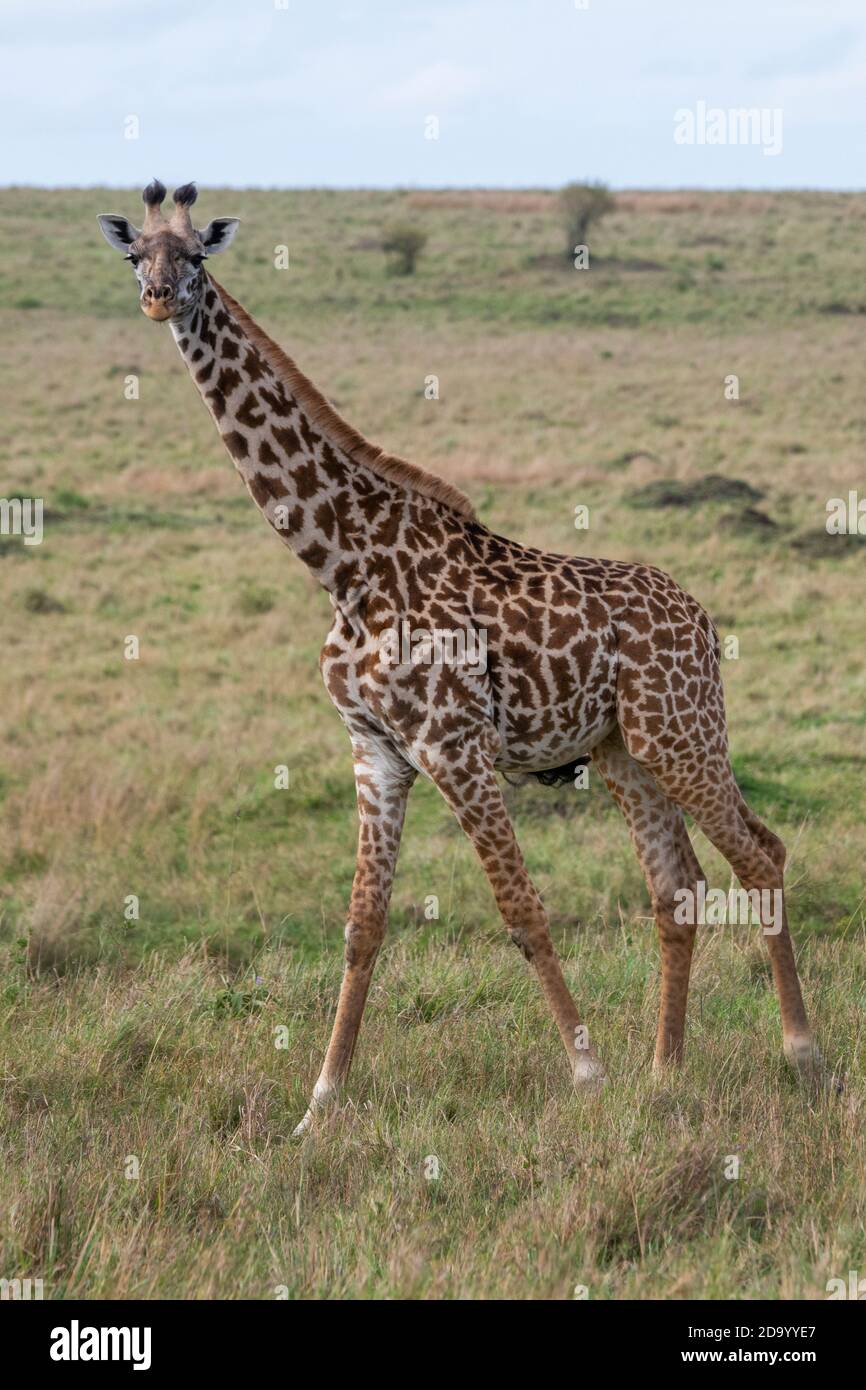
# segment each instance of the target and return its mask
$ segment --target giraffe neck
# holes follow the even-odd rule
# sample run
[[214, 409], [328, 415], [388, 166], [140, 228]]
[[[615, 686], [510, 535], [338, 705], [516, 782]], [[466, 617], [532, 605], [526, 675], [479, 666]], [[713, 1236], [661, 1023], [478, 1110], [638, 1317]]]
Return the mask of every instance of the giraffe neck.
[[264, 347], [270, 340], [208, 277], [198, 302], [185, 316], [170, 324], [179, 349], [251, 496], [273, 529], [333, 595], [343, 595], [363, 579], [370, 532], [397, 525], [408, 500], [405, 491], [353, 458], [321, 418], [323, 399], [298, 371], [314, 402], [301, 403]]

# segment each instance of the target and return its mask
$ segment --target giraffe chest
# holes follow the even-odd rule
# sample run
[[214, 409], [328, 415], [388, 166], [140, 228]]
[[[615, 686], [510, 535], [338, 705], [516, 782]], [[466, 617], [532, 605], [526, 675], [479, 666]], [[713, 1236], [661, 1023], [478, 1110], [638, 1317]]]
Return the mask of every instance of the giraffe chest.
[[465, 627], [435, 628], [428, 622], [401, 616], [371, 632], [351, 604], [340, 607], [320, 657], [320, 667], [328, 693], [352, 735], [373, 731], [386, 736], [414, 766], [420, 751], [431, 752], [472, 736], [493, 722], [494, 706], [484, 651], [475, 647]]
[[612, 730], [616, 721], [616, 655], [612, 644], [604, 640], [575, 638], [558, 650], [544, 644], [530, 642], [525, 638], [504, 643], [500, 650], [494, 649], [490, 671], [496, 720], [502, 751], [498, 764], [505, 770], [536, 771], [559, 766], [587, 753]]
[[391, 623], [371, 633], [363, 620], [363, 602], [341, 605], [322, 653], [321, 667], [326, 689], [352, 734], [373, 731], [387, 736], [413, 764], [419, 752], [430, 753], [478, 736], [480, 728], [490, 734], [496, 764], [506, 770], [540, 770], [565, 763], [589, 751], [615, 724], [615, 648], [607, 633], [591, 637], [574, 623], [566, 642], [549, 633], [547, 643], [534, 643], [525, 631], [520, 636], [497, 621], [484, 624], [461, 620], [452, 627], [436, 627], [432, 616], [394, 617]]

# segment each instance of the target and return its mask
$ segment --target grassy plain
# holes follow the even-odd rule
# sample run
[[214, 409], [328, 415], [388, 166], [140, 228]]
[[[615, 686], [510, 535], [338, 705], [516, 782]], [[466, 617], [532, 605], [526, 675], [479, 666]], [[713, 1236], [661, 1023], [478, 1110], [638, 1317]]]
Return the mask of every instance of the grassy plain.
[[[594, 1297], [824, 1297], [826, 1280], [866, 1266], [862, 1096], [866, 970], [863, 897], [866, 662], [863, 541], [825, 535], [826, 499], [866, 487], [864, 195], [627, 193], [592, 238], [590, 270], [569, 268], [552, 193], [203, 192], [201, 215], [240, 214], [245, 226], [216, 273], [364, 433], [457, 482], [493, 528], [550, 549], [647, 560], [671, 571], [740, 645], [725, 671], [734, 767], [747, 798], [789, 845], [790, 912], [808, 1001], [825, 1050], [849, 1075], [844, 1100], [805, 1096], [785, 1073], [764, 944], [747, 928], [704, 928], [697, 948], [685, 1069], [662, 1083], [649, 1076], [659, 974], [647, 895], [621, 820], [596, 778], [587, 790], [507, 789], [525, 856], [549, 908], [570, 981], [614, 1078], [598, 1100], [575, 1097], [533, 981], [506, 938], [474, 856], [431, 786], [413, 792], [387, 942], [374, 983], [345, 1109], [303, 1145], [291, 1141], [328, 1034], [340, 974], [343, 917], [354, 864], [354, 795], [346, 735], [321, 686], [316, 663], [330, 605], [256, 515], [178, 359], [170, 334], [139, 315], [130, 271], [98, 236], [96, 211], [138, 212], [137, 192], [0, 191], [0, 360], [5, 386], [0, 495], [45, 498], [45, 543], [0, 537], [3, 755], [0, 771], [0, 1276], [43, 1277], [49, 1297], [357, 1297], [569, 1298], [580, 1284]], [[430, 236], [414, 277], [386, 276], [381, 231], [404, 219]], [[713, 884], [728, 887], [727, 869], [698, 834], [699, 854]], [[590, 531], [574, 530], [576, 504], [590, 506]], [[139, 636], [140, 660], [123, 659], [126, 635]], [[291, 787], [274, 790], [273, 767], [285, 763]], [[440, 377], [440, 400], [424, 399], [428, 375]], [[274, 269], [274, 247], [285, 244], [291, 267]], [[429, 894], [439, 897], [439, 921], [423, 917]], [[139, 400], [124, 398], [128, 375], [140, 378]], [[439, 1180], [422, 1176], [427, 1155], [439, 1160]], [[123, 917], [129, 894], [139, 897], [138, 920]]]

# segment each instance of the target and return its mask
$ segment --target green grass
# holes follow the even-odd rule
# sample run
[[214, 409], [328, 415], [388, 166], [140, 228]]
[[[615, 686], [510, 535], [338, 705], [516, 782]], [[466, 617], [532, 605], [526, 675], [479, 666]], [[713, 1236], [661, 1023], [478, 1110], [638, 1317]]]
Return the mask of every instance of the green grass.
[[[759, 946], [712, 935], [702, 942], [695, 967], [691, 1058], [683, 1072], [660, 1084], [648, 1072], [656, 993], [655, 955], [648, 931], [595, 931], [569, 952], [567, 969], [614, 1065], [614, 1080], [600, 1096], [571, 1095], [558, 1046], [525, 966], [494, 942], [443, 929], [434, 940], [400, 932], [380, 961], [350, 1101], [301, 1146], [289, 1136], [306, 1100], [304, 1066], [325, 1044], [339, 973], [336, 953], [308, 960], [281, 947], [263, 952], [247, 975], [229, 988], [218, 966], [194, 950], [173, 964], [154, 954], [134, 971], [78, 969], [59, 984], [13, 972], [6, 994], [7, 1041], [4, 1268], [39, 1272], [51, 1297], [274, 1297], [282, 1286], [295, 1298], [570, 1298], [584, 1284], [592, 1297], [820, 1297], [827, 1279], [863, 1264], [863, 1130], [852, 1104], [804, 1096], [780, 1063], [775, 1009]], [[811, 1000], [833, 1020], [834, 1040], [861, 1039], [866, 975], [861, 937], [802, 953]]]
[[[0, 1045], [3, 1049], [0, 1275], [44, 1278], [48, 1297], [303, 1297], [570, 1297], [580, 1283], [595, 1297], [824, 1297], [826, 1280], [863, 1266], [863, 731], [866, 684], [862, 541], [825, 536], [825, 501], [864, 484], [862, 233], [866, 196], [804, 194], [626, 194], [592, 239], [590, 272], [569, 271], [551, 194], [201, 193], [202, 218], [237, 212], [245, 223], [218, 275], [364, 432], [458, 483], [493, 527], [549, 549], [634, 558], [665, 567], [704, 604], [740, 653], [724, 665], [734, 767], [745, 796], [789, 845], [789, 907], [809, 1007], [826, 1054], [849, 1075], [843, 1100], [800, 1093], [781, 1065], [779, 1027], [763, 943], [745, 928], [702, 931], [695, 967], [685, 1070], [660, 1083], [648, 1074], [658, 993], [657, 947], [645, 888], [622, 822], [594, 775], [587, 791], [507, 786], [506, 797], [579, 1002], [613, 1078], [595, 1100], [573, 1096], [557, 1038], [529, 974], [503, 932], [471, 848], [429, 784], [413, 791], [387, 944], [376, 975], [344, 1109], [303, 1145], [289, 1140], [319, 1066], [336, 1000], [356, 830], [349, 746], [316, 667], [331, 608], [250, 506], [168, 338], [138, 313], [130, 270], [100, 240], [96, 211], [137, 212], [139, 193], [0, 191], [0, 363], [9, 387], [0, 455], [0, 495], [45, 498], [45, 543], [1, 537], [4, 757], [0, 777]], [[415, 276], [390, 277], [378, 243], [384, 225], [407, 219], [429, 234]], [[711, 883], [728, 887], [727, 866], [695, 835]], [[273, 269], [273, 246], [290, 245], [291, 270]], [[590, 506], [590, 531], [573, 529], [576, 504]], [[440, 376], [440, 401], [423, 399], [427, 374]], [[740, 400], [724, 399], [728, 374], [740, 377]], [[726, 1155], [741, 1156], [740, 1178], [725, 1178]], [[124, 399], [126, 375], [139, 376], [139, 400]], [[140, 660], [123, 659], [128, 635], [139, 637]], [[439, 1180], [422, 1175], [428, 1155], [440, 1161]]]

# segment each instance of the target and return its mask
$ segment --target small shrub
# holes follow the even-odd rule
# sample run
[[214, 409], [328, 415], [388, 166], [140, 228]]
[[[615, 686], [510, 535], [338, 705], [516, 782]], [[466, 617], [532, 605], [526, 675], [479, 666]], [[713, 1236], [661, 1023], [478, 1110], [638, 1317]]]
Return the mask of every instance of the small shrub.
[[58, 507], [67, 510], [87, 510], [91, 505], [90, 500], [73, 488], [60, 487], [55, 494], [54, 501]]
[[236, 600], [236, 606], [243, 615], [252, 617], [270, 612], [274, 608], [276, 600], [274, 592], [266, 588], [255, 586], [249, 586], [241, 591]]
[[574, 256], [575, 246], [587, 245], [587, 235], [591, 224], [599, 220], [615, 207], [615, 199], [607, 186], [600, 182], [590, 183], [572, 183], [565, 186], [560, 192], [560, 202], [568, 239], [566, 253], [570, 260]]
[[24, 594], [23, 605], [27, 612], [37, 614], [66, 613], [66, 607], [62, 602], [49, 594], [44, 590], [37, 588], [31, 588]]
[[396, 224], [386, 229], [382, 239], [382, 249], [389, 258], [387, 269], [390, 274], [408, 275], [414, 273], [417, 260], [427, 241], [427, 234], [408, 224]]
[[205, 1012], [217, 1019], [233, 1018], [237, 1019], [254, 1015], [265, 1006], [270, 996], [268, 989], [262, 982], [260, 977], [255, 976], [251, 985], [247, 989], [240, 985], [233, 986], [227, 983], [205, 1007]]

